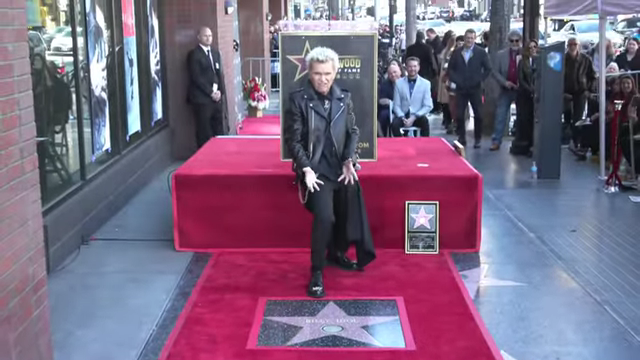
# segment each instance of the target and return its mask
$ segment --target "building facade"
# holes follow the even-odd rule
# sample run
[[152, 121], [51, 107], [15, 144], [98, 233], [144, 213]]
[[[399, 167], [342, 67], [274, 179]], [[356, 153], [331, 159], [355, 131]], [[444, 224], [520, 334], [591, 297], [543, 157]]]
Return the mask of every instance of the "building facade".
[[170, 160], [170, 144], [165, 102], [164, 76], [158, 0], [26, 0], [26, 26], [35, 130], [35, 138], [44, 222], [44, 235], [49, 268], [54, 269], [124, 203], [160, 169], [166, 167]]
[[281, 19], [287, 9], [285, 0], [168, 1], [159, 0], [0, 0], [0, 132], [0, 357], [4, 359], [52, 359], [52, 351], [47, 300], [47, 272], [55, 271], [103, 224], [121, 208], [144, 186], [173, 162], [189, 158], [196, 149], [192, 113], [186, 101], [187, 78], [186, 54], [197, 45], [196, 32], [200, 26], [210, 26], [214, 35], [214, 46], [221, 51], [227, 96], [228, 127], [232, 135], [245, 111], [241, 91], [243, 61], [242, 48], [248, 48], [245, 57], [268, 57], [269, 24]]

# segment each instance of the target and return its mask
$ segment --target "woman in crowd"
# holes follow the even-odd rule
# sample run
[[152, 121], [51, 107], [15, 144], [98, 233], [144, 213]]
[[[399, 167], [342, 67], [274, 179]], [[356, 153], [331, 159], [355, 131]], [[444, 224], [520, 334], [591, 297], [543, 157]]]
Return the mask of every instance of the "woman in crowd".
[[[455, 90], [450, 88], [450, 83], [447, 75], [445, 78], [445, 89], [444, 89], [447, 93], [449, 104], [449, 109], [450, 115], [452, 119], [456, 119], [456, 111], [455, 113], [456, 105], [455, 100], [456, 102]], [[455, 45], [452, 49], [448, 47], [446, 48], [451, 49], [449, 53], [449, 59], [454, 50], [464, 45], [464, 36], [460, 35], [455, 37]], [[449, 134], [455, 133], [455, 121], [452, 121], [451, 132], [447, 131]], [[469, 119], [469, 112], [467, 107], [465, 114], [465, 124]]]
[[[595, 72], [599, 74], [600, 68], [600, 54], [599, 56], [600, 46], [598, 41], [591, 49], [588, 53], [592, 60]], [[606, 53], [605, 68], [609, 66], [612, 63], [614, 63], [615, 57], [616, 54], [610, 39], [607, 39], [606, 46]]]
[[[618, 64], [620, 71], [640, 71], [640, 53], [637, 51], [640, 46], [640, 40], [633, 38], [627, 42], [626, 50], [621, 53], [616, 57], [615, 62]], [[633, 77], [637, 84], [639, 78], [638, 74], [634, 74]]]
[[[619, 121], [620, 127], [618, 141], [625, 158], [630, 164], [632, 163], [631, 154], [631, 141], [634, 140], [634, 147], [635, 163], [636, 175], [640, 169], [638, 156], [640, 156], [638, 152], [638, 143], [640, 139], [634, 139], [640, 132], [638, 120], [640, 116], [640, 98], [637, 90], [636, 83], [633, 77], [629, 75], [623, 75], [620, 79], [620, 84], [621, 98], [624, 102], [619, 114]], [[633, 126], [633, 132], [630, 131]]]
[[533, 145], [534, 119], [534, 83], [536, 67], [535, 64], [535, 57], [537, 56], [538, 44], [537, 40], [530, 40], [526, 47], [524, 48], [522, 57], [518, 63], [518, 92], [516, 102], [517, 113], [516, 134], [517, 143], [519, 144], [518, 149], [512, 146], [512, 153], [523, 153], [526, 155], [532, 155], [530, 150]]
[[449, 105], [450, 99], [448, 85], [447, 87], [448, 80], [446, 72], [451, 54], [455, 48], [455, 35], [453, 31], [449, 30], [444, 34], [442, 42], [443, 46], [443, 50], [438, 55], [438, 63], [440, 64], [439, 79], [439, 83], [437, 95], [437, 101], [443, 105], [443, 125], [447, 131], [447, 134], [453, 134], [453, 120], [451, 109]]

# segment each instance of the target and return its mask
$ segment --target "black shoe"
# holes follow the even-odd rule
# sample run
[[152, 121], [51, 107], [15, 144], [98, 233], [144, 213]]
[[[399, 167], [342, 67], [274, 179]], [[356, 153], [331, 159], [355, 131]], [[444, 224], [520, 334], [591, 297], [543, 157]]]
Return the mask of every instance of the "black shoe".
[[313, 271], [310, 282], [308, 286], [307, 293], [309, 297], [317, 298], [321, 298], [325, 296], [325, 292], [323, 282], [323, 276], [322, 271]]
[[476, 140], [474, 144], [474, 149], [479, 149], [481, 146], [481, 142], [480, 140]]
[[327, 263], [341, 268], [342, 269], [351, 271], [356, 270], [361, 270], [357, 263], [349, 259], [346, 255], [342, 254], [337, 254], [335, 255], [331, 255], [327, 256]]

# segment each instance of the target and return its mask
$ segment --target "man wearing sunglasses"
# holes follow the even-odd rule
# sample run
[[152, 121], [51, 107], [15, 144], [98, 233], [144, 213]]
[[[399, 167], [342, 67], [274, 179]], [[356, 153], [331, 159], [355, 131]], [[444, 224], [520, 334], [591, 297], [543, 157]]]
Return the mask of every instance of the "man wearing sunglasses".
[[517, 64], [521, 51], [522, 36], [518, 30], [512, 30], [508, 35], [509, 46], [497, 53], [494, 60], [493, 73], [494, 77], [500, 85], [500, 92], [497, 102], [494, 120], [494, 132], [492, 138], [492, 144], [489, 150], [494, 151], [499, 150], [510, 115], [511, 104], [516, 101], [518, 85], [518, 68]]

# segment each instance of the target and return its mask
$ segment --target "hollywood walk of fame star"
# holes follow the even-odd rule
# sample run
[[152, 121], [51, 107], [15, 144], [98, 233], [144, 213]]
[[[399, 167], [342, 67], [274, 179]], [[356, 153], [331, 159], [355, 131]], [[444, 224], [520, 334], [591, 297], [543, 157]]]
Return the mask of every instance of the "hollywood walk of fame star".
[[398, 320], [398, 316], [349, 316], [333, 302], [329, 302], [316, 316], [270, 317], [265, 318], [275, 321], [297, 326], [302, 328], [286, 345], [293, 345], [311, 340], [333, 335], [347, 338], [379, 347], [384, 346], [368, 332], [361, 327], [365, 326], [378, 324], [395, 320]]
[[435, 216], [433, 215], [427, 214], [425, 211], [423, 206], [421, 206], [418, 214], [411, 214], [415, 221], [414, 224], [413, 229], [415, 229], [421, 226], [425, 226], [427, 229], [431, 229], [431, 224], [430, 226], [429, 220]]
[[310, 46], [308, 41], [306, 41], [303, 51], [301, 55], [288, 55], [287, 58], [294, 62], [298, 66], [295, 78], [294, 77], [294, 82], [296, 81], [306, 74], [308, 70], [305, 58], [310, 51]]
[[521, 286], [526, 286], [526, 284], [509, 280], [504, 280], [487, 276], [487, 272], [489, 267], [486, 263], [482, 265], [468, 270], [460, 271], [460, 275], [472, 299], [476, 297], [479, 287], [498, 287]]

